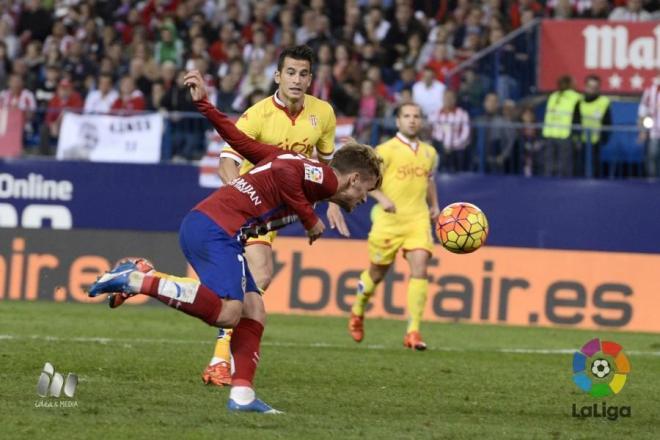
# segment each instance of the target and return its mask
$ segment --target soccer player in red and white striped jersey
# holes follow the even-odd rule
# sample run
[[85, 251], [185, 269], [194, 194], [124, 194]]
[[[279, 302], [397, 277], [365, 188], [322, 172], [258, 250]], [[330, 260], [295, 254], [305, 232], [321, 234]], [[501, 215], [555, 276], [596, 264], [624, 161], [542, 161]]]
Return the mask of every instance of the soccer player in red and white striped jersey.
[[646, 171], [648, 176], [652, 177], [656, 177], [660, 175], [660, 69], [658, 69], [658, 73], [652, 84], [644, 90], [638, 111], [639, 121], [642, 128], [640, 131], [640, 143], [644, 143], [648, 140], [646, 155]]
[[435, 145], [441, 157], [441, 166], [450, 171], [463, 171], [467, 169], [468, 161], [468, 151], [467, 147], [470, 139], [470, 121], [468, 113], [463, 109], [456, 105], [456, 93], [451, 90], [447, 90], [444, 95], [443, 106], [437, 113], [430, 118], [433, 125], [432, 137]]
[[26, 121], [31, 119], [37, 106], [36, 100], [34, 94], [29, 90], [24, 87], [23, 80], [21, 76], [17, 74], [12, 74], [9, 78], [8, 85], [8, 89], [4, 90], [0, 93], [0, 107], [7, 107], [11, 109], [17, 109], [24, 112], [24, 117]]

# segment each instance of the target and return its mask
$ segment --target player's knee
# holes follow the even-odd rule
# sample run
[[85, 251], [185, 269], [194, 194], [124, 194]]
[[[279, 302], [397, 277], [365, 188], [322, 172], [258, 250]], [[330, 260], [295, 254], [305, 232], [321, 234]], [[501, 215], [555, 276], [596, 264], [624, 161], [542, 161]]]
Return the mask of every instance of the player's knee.
[[223, 306], [219, 315], [216, 321], [215, 326], [221, 328], [234, 328], [238, 323], [242, 315], [242, 302], [237, 300], [233, 300], [229, 301], [223, 301]]
[[263, 291], [267, 289], [270, 284], [272, 280], [272, 271], [268, 272], [263, 272], [258, 276], [254, 277], [257, 287]]

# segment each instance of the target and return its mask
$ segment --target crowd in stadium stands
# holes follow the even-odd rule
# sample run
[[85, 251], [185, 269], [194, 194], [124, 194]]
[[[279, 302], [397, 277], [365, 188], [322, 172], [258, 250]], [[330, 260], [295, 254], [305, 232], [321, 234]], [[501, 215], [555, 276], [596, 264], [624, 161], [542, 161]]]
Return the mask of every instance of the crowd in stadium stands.
[[[285, 46], [307, 43], [318, 55], [310, 93], [332, 103], [338, 116], [356, 116], [355, 137], [370, 142], [374, 120], [390, 117], [397, 104], [413, 101], [420, 105], [432, 126], [429, 132], [449, 171], [469, 168], [464, 150], [471, 141], [470, 120], [489, 122], [486, 134], [489, 143], [498, 145], [487, 156], [487, 167], [507, 173], [507, 160], [516, 144], [524, 146], [525, 156], [515, 167], [531, 174], [536, 172], [539, 147], [535, 129], [507, 129], [507, 121], [534, 122], [535, 114], [515, 103], [527, 93], [520, 76], [534, 51], [529, 41], [505, 46], [502, 54], [512, 72], [501, 72], [497, 84], [488, 84], [472, 68], [450, 78], [447, 74], [460, 63], [538, 17], [644, 20], [659, 19], [656, 1], [647, 0], [255, 0], [0, 0], [0, 105], [20, 108], [26, 115], [26, 142], [32, 153], [53, 154], [63, 108], [93, 113], [127, 114], [138, 111], [195, 112], [182, 80], [185, 70], [196, 68], [205, 74], [213, 99], [222, 110], [237, 114], [272, 92], [278, 54]], [[203, 153], [203, 124], [201, 120], [171, 117], [165, 157], [199, 158]]]

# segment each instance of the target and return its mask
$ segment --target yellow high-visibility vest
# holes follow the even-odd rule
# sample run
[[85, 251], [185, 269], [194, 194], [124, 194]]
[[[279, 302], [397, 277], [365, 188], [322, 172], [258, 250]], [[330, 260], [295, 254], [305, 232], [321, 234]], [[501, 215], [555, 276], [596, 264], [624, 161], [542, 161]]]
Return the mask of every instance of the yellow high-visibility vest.
[[610, 103], [610, 99], [604, 96], [600, 96], [591, 102], [587, 102], [583, 100], [580, 103], [581, 122], [584, 130], [582, 136], [583, 143], [587, 141], [587, 129], [589, 130], [591, 143], [594, 144], [600, 140], [600, 129], [602, 126], [602, 121], [605, 114]]
[[547, 138], [566, 139], [570, 137], [571, 132], [571, 128], [575, 106], [582, 99], [582, 95], [572, 90], [558, 91], [551, 94], [547, 104], [544, 121], [543, 136]]

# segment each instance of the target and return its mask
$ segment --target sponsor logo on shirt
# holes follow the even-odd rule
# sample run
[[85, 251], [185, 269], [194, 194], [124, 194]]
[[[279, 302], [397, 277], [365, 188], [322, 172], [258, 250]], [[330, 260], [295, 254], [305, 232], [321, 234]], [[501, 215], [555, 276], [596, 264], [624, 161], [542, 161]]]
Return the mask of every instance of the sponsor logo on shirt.
[[305, 180], [311, 181], [315, 183], [319, 183], [319, 184], [323, 182], [323, 168], [314, 166], [308, 164], [304, 164], [305, 174]]

